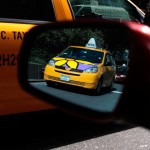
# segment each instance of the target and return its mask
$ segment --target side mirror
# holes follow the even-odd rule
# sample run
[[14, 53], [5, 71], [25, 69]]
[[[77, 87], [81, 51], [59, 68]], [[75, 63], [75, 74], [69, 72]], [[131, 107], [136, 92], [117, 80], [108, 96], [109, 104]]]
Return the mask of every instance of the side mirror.
[[[150, 95], [147, 91], [150, 90], [150, 82], [149, 78], [150, 74], [150, 44], [150, 29], [146, 26], [130, 22], [102, 21], [88, 21], [60, 23], [51, 23], [34, 27], [29, 32], [25, 37], [20, 54], [19, 75], [21, 86], [28, 92], [47, 102], [55, 105], [60, 109], [87, 119], [102, 122], [114, 121], [115, 118], [120, 119], [133, 119], [139, 111], [140, 106], [146, 107], [149, 105], [145, 105], [145, 101], [150, 103], [147, 99], [149, 99]], [[115, 81], [116, 69], [115, 65], [105, 68], [104, 61], [105, 63], [106, 56], [112, 62], [117, 65], [127, 65], [129, 68], [126, 75], [126, 82], [118, 85]], [[144, 109], [144, 113], [150, 114], [149, 109]], [[144, 96], [141, 100], [140, 96]]]

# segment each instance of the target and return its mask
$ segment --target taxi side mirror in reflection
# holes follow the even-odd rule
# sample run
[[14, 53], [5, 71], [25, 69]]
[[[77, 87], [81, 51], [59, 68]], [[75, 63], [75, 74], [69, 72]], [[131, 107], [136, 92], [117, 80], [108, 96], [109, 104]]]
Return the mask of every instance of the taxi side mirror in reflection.
[[121, 102], [122, 96], [127, 85], [130, 68], [130, 64], [135, 48], [136, 48], [138, 54], [139, 49], [136, 45], [138, 32], [134, 27], [138, 26], [139, 30], [140, 25], [133, 23], [126, 23], [128, 22], [121, 23], [113, 21], [102, 21], [96, 22], [93, 21], [89, 22], [77, 22], [57, 23], [53, 23], [37, 26], [30, 30], [30, 31], [25, 37], [21, 52], [19, 68], [19, 77], [22, 87], [29, 92], [43, 100], [56, 105], [59, 108], [85, 117], [90, 119], [94, 119], [99, 121], [103, 121], [114, 117], [115, 112], [118, 110], [118, 106]]

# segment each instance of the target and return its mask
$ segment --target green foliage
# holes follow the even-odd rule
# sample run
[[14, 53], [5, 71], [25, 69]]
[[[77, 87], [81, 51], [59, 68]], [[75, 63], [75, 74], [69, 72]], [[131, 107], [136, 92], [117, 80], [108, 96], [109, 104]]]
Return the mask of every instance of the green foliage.
[[61, 52], [66, 48], [69, 46], [85, 46], [87, 43], [91, 38], [95, 38], [97, 46], [100, 48], [109, 50], [115, 57], [116, 60], [122, 59], [122, 54], [125, 49], [128, 49], [128, 39], [127, 35], [123, 31], [116, 28], [106, 27], [102, 27], [101, 29], [93, 28], [73, 28], [65, 29], [49, 30], [39, 35], [36, 39], [32, 48], [29, 60], [30, 62], [42, 64], [44, 67], [49, 60]]
[[[93, 31], [90, 29], [89, 28], [86, 30], [80, 28], [74, 29], [76, 28], [69, 28], [71, 29], [57, 30], [51, 31], [50, 29], [49, 31], [42, 33], [40, 36], [39, 35], [35, 41], [33, 48], [32, 48], [30, 56], [29, 61], [32, 62], [40, 63], [45, 64], [44, 62], [48, 62], [50, 59], [51, 58], [55, 56], [59, 53], [61, 52], [70, 45], [83, 46], [85, 46], [89, 40], [91, 38], [95, 38], [97, 42], [97, 43], [101, 43], [102, 46], [104, 42], [103, 39], [103, 35], [100, 30], [95, 30]], [[37, 57], [38, 59], [34, 59]], [[38, 61], [39, 59], [39, 62]], [[41, 61], [42, 60], [44, 61]]]

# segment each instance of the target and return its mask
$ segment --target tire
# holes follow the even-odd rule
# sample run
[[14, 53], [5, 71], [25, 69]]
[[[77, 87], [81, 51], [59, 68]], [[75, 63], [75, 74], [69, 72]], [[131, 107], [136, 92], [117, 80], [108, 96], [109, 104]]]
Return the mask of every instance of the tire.
[[102, 78], [100, 78], [97, 85], [96, 89], [94, 90], [94, 94], [99, 95], [101, 93], [102, 85], [103, 81]]
[[52, 81], [47, 80], [46, 83], [48, 87], [55, 87], [56, 85], [56, 83]]
[[50, 81], [46, 81], [46, 83], [48, 87], [52, 85]]
[[108, 90], [110, 93], [113, 89], [115, 79], [114, 78], [111, 82], [111, 84], [108, 88]]

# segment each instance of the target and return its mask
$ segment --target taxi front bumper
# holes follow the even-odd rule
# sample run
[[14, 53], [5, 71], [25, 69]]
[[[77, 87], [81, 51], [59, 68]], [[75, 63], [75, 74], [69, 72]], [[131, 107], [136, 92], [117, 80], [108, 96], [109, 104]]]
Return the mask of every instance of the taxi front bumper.
[[44, 80], [67, 84], [77, 86], [89, 89], [95, 89], [97, 85], [97, 83], [99, 79], [98, 73], [83, 73], [85, 72], [79, 73], [73, 72], [65, 70], [57, 69], [51, 66], [47, 66], [49, 67], [46, 67], [44, 74]]

